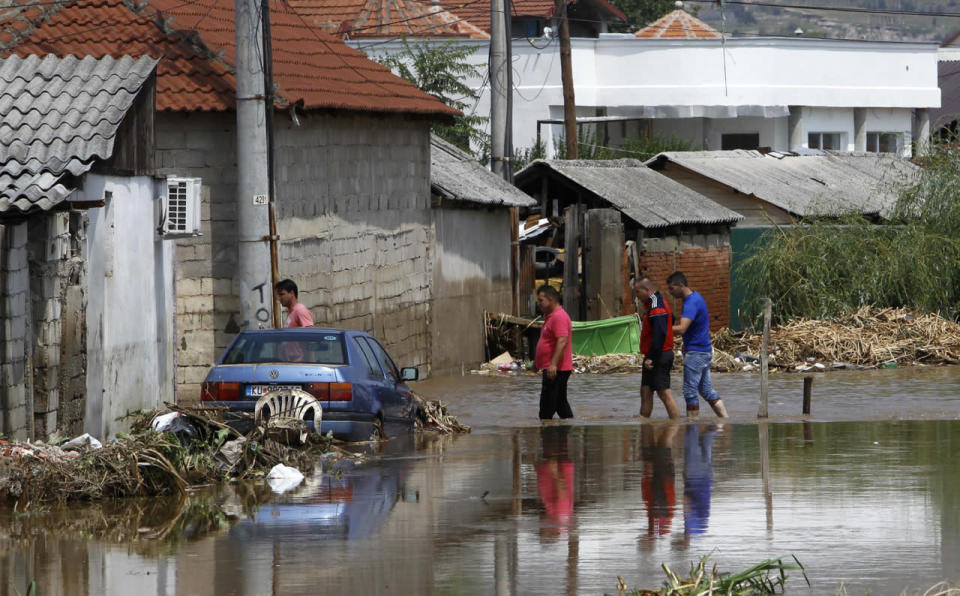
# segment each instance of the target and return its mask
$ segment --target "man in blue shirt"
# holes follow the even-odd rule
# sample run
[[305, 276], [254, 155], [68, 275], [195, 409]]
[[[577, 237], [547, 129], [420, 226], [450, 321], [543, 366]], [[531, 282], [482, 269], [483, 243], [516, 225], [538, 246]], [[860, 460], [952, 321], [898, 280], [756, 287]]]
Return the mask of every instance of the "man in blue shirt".
[[673, 333], [683, 335], [683, 366], [684, 370], [683, 393], [686, 404], [687, 417], [697, 416], [699, 412], [699, 401], [698, 394], [707, 401], [719, 417], [728, 417], [727, 411], [721, 399], [712, 386], [710, 375], [710, 368], [712, 360], [712, 347], [709, 330], [709, 315], [706, 303], [702, 296], [688, 287], [685, 275], [677, 270], [667, 278], [668, 291], [675, 298], [684, 300], [679, 324], [673, 325]]

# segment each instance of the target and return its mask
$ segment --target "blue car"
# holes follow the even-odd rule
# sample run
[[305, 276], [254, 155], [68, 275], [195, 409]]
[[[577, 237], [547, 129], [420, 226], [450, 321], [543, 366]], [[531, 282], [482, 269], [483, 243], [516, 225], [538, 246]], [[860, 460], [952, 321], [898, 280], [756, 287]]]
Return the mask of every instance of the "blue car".
[[340, 440], [361, 441], [382, 436], [387, 425], [412, 426], [417, 414], [417, 404], [405, 382], [419, 379], [416, 367], [399, 369], [380, 343], [368, 333], [333, 329], [296, 328], [277, 330], [250, 330], [239, 333], [208, 374], [202, 386], [202, 401], [225, 406], [232, 411], [253, 412], [257, 400], [268, 392], [283, 388], [299, 388], [316, 397], [322, 405], [322, 434], [330, 432]]

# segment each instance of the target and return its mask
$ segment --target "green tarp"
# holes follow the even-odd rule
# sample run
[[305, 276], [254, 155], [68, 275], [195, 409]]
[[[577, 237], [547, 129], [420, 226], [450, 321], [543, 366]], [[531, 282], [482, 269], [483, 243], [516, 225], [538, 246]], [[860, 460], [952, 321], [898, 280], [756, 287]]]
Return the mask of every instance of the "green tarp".
[[572, 349], [574, 354], [589, 356], [623, 353], [628, 354], [637, 354], [640, 349], [640, 324], [638, 316], [630, 315], [597, 321], [572, 323], [573, 335], [573, 344]]

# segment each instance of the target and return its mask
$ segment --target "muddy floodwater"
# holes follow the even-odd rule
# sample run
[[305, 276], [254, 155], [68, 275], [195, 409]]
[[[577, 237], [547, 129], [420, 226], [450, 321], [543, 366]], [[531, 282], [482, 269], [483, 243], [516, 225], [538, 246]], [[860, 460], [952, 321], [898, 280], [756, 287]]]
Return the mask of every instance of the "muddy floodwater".
[[774, 377], [771, 384], [771, 422], [756, 424], [756, 376], [717, 375], [716, 384], [731, 410], [732, 420], [721, 425], [712, 417], [676, 424], [635, 419], [637, 376], [578, 376], [570, 384], [576, 423], [541, 426], [535, 421], [537, 378], [470, 377], [422, 382], [416, 389], [446, 402], [476, 428], [473, 434], [454, 437], [400, 436], [367, 451], [365, 463], [329, 462], [297, 489], [279, 496], [262, 484], [236, 484], [196, 491], [187, 498], [116, 502], [20, 513], [6, 510], [0, 519], [0, 580], [7, 594], [25, 593], [29, 582], [36, 582], [37, 594], [251, 594], [615, 594], [619, 575], [631, 587], [657, 588], [663, 580], [661, 562], [682, 571], [696, 558], [709, 554], [724, 570], [738, 571], [768, 557], [794, 555], [806, 566], [811, 588], [797, 575], [787, 583], [790, 594], [834, 594], [843, 585], [849, 594], [894, 594], [920, 592], [941, 579], [960, 581], [960, 370], [936, 369], [833, 373], [816, 378], [812, 417], [799, 416], [803, 384], [798, 376]]

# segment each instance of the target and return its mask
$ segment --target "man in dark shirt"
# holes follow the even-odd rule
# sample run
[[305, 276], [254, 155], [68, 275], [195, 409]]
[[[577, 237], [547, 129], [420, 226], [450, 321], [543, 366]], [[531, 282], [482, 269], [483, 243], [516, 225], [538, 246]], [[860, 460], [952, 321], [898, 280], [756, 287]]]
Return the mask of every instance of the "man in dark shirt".
[[668, 305], [649, 278], [644, 277], [634, 282], [634, 291], [645, 309], [641, 334], [641, 351], [644, 355], [644, 359], [641, 380], [641, 406], [640, 415], [647, 418], [651, 415], [653, 407], [653, 392], [655, 391], [667, 410], [668, 416], [672, 419], [679, 418], [679, 410], [670, 389], [670, 375], [674, 359], [673, 350], [672, 314]]

